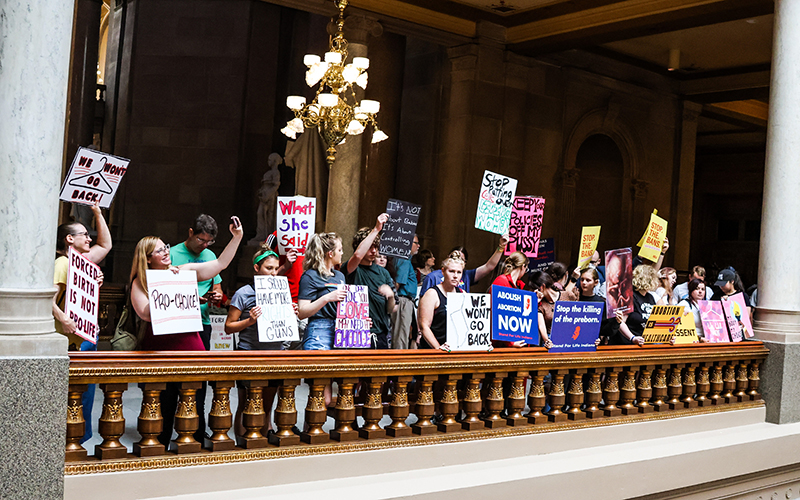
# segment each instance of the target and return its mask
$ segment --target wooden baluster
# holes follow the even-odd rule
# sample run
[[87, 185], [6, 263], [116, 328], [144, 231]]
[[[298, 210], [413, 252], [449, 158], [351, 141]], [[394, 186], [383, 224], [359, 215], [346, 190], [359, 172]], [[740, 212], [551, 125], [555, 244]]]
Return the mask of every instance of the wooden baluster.
[[711, 373], [710, 390], [708, 398], [713, 406], [721, 403], [725, 401], [719, 397], [723, 389], [723, 381], [722, 374], [723, 370], [719, 363], [714, 363], [714, 365], [710, 367]]
[[631, 368], [633, 367], [624, 367], [621, 378], [620, 396], [618, 405], [624, 415], [638, 413], [638, 408], [633, 404], [636, 397], [636, 371]]
[[603, 412], [604, 416], [609, 417], [619, 416], [622, 411], [616, 406], [619, 400], [618, 373], [617, 368], [609, 368], [606, 377], [605, 384], [603, 390], [603, 401], [604, 399]]
[[412, 435], [412, 428], [405, 423], [409, 413], [408, 392], [407, 394], [408, 385], [412, 378], [411, 376], [398, 376], [391, 378], [394, 387], [393, 391], [392, 400], [389, 409], [389, 414], [392, 419], [392, 423], [385, 429], [388, 436], [395, 437], [400, 437]]
[[456, 373], [449, 375], [441, 375], [439, 378], [444, 385], [442, 396], [440, 402], [440, 409], [443, 418], [437, 425], [438, 431], [444, 433], [453, 432], [461, 429], [461, 424], [454, 419], [459, 412], [459, 404], [457, 390], [457, 383], [462, 377]]
[[587, 418], [593, 419], [601, 417], [603, 415], [603, 411], [599, 408], [599, 404], [602, 398], [601, 379], [602, 369], [593, 368], [589, 370], [585, 399], [586, 405], [584, 412]]
[[327, 420], [327, 409], [324, 396], [325, 387], [330, 384], [330, 379], [315, 379], [306, 379], [306, 383], [309, 388], [309, 396], [305, 411], [305, 422], [307, 426], [307, 431], [301, 433], [301, 440], [306, 443], [311, 444], [317, 444], [329, 442], [330, 438], [328, 434], [322, 429]]
[[83, 415], [82, 395], [88, 388], [88, 384], [69, 384], [68, 390], [67, 423], [65, 461], [77, 461], [86, 460], [88, 452], [80, 443], [85, 433], [85, 421]]
[[747, 364], [745, 361], [740, 361], [737, 366], [736, 375], [735, 393], [736, 401], [740, 402], [749, 400], [749, 396], [747, 393], [749, 382]]
[[567, 415], [561, 411], [566, 401], [566, 397], [564, 391], [564, 384], [563, 380], [567, 370], [554, 370], [550, 372], [552, 377], [550, 391], [548, 395], [549, 401], [548, 401], [551, 408], [547, 414], [549, 422], [559, 422], [567, 420]]
[[511, 384], [510, 388], [510, 392], [506, 400], [506, 406], [507, 414], [506, 421], [509, 426], [519, 426], [528, 423], [528, 419], [521, 414], [525, 407], [525, 382], [529, 372], [521, 371], [519, 372], [513, 372], [509, 374], [509, 379]]
[[750, 400], [761, 400], [761, 395], [759, 391], [760, 379], [759, 373], [760, 371], [760, 361], [754, 360], [749, 366], [748, 385], [748, 389], [747, 393]]
[[354, 403], [354, 385], [360, 380], [357, 378], [337, 378], [336, 381], [338, 388], [338, 395], [335, 410], [335, 429], [331, 431], [330, 435], [332, 439], [339, 441], [347, 441], [357, 439], [359, 433], [352, 428], [356, 415]]
[[245, 429], [244, 436], [237, 436], [237, 442], [238, 446], [247, 449], [263, 448], [268, 446], [268, 441], [261, 431], [266, 422], [266, 416], [264, 408], [263, 393], [263, 388], [268, 386], [269, 382], [265, 380], [245, 380], [240, 383], [245, 387], [246, 393], [245, 402], [240, 401], [239, 404], [244, 404], [244, 409], [242, 412], [242, 424]]
[[530, 411], [524, 416], [528, 418], [528, 423], [536, 425], [548, 422], [547, 416], [542, 413], [542, 409], [546, 406], [546, 396], [544, 388], [544, 378], [547, 371], [533, 371], [531, 374], [531, 385], [528, 397], [528, 404]]
[[271, 434], [268, 439], [271, 444], [278, 446], [287, 446], [299, 444], [301, 437], [293, 432], [297, 420], [297, 412], [295, 404], [295, 387], [300, 384], [300, 379], [285, 379], [280, 382], [278, 393], [278, 400], [274, 414], [277, 431]]
[[462, 429], [470, 431], [484, 429], [485, 427], [485, 422], [479, 418], [482, 405], [482, 401], [480, 389], [480, 383], [484, 375], [479, 373], [466, 374], [467, 384], [465, 395], [462, 404], [463, 409], [466, 415], [465, 419], [461, 423]]
[[415, 408], [415, 413], [418, 419], [415, 423], [411, 426], [414, 434], [424, 435], [436, 432], [436, 427], [431, 420], [434, 414], [435, 406], [433, 392], [433, 382], [439, 379], [437, 375], [424, 375], [416, 377], [418, 387]]
[[224, 451], [234, 449], [236, 443], [229, 437], [228, 433], [233, 423], [233, 417], [230, 406], [230, 390], [234, 385], [234, 381], [213, 381], [209, 383], [213, 390], [213, 396], [211, 408], [208, 418], [208, 426], [212, 431], [212, 435], [209, 441], [208, 449], [212, 451]]
[[736, 397], [732, 394], [736, 386], [735, 370], [733, 362], [726, 362], [723, 372], [723, 389], [721, 397], [726, 404], [735, 401]]
[[681, 377], [681, 373], [682, 365], [675, 364], [671, 366], [669, 382], [667, 389], [668, 399], [666, 402], [671, 410], [679, 408], [683, 408], [683, 404], [680, 400], [680, 396], [682, 393], [683, 389]]
[[95, 446], [95, 455], [101, 460], [123, 458], [127, 455], [127, 449], [120, 443], [119, 438], [124, 434], [125, 426], [125, 420], [123, 416], [123, 409], [122, 394], [128, 387], [128, 383], [114, 383], [110, 384], [100, 384], [100, 387], [104, 394], [104, 399], [102, 412], [98, 426], [98, 432], [104, 439], [101, 444]]
[[383, 416], [383, 412], [382, 391], [383, 385], [386, 381], [386, 377], [371, 377], [367, 379], [367, 389], [366, 400], [362, 410], [362, 416], [364, 420], [364, 426], [358, 431], [359, 437], [367, 439], [372, 439], [385, 437], [386, 431], [378, 425]]
[[695, 399], [700, 407], [710, 406], [711, 402], [707, 397], [710, 391], [709, 368], [708, 363], [702, 363], [702, 366], [698, 367], [697, 376], [696, 389], [697, 395]]
[[191, 453], [196, 453], [200, 451], [202, 446], [194, 437], [194, 433], [198, 430], [200, 420], [197, 413], [196, 394], [198, 390], [202, 387], [202, 382], [180, 382], [179, 399], [175, 417], [175, 422], [174, 426], [178, 436], [173, 442], [171, 450], [178, 454]]
[[584, 400], [583, 381], [583, 375], [588, 370], [584, 369], [574, 369], [570, 371], [571, 377], [567, 400], [568, 406], [565, 412], [570, 420], [579, 420], [584, 419], [586, 415], [581, 409]]
[[681, 400], [683, 404], [683, 407], [689, 409], [697, 407], [697, 402], [694, 398], [694, 394], [696, 393], [696, 380], [695, 376], [696, 364], [687, 364], [683, 372], [682, 391], [682, 395]]
[[166, 382], [161, 383], [145, 383], [141, 385], [142, 391], [142, 402], [139, 415], [137, 421], [137, 428], [141, 437], [140, 441], [133, 444], [133, 453], [140, 457], [156, 456], [165, 454], [165, 447], [157, 438], [162, 431], [163, 427], [163, 417], [161, 411], [160, 393], [166, 389]]
[[658, 365], [655, 369], [653, 377], [651, 405], [656, 412], [659, 412], [668, 409], [668, 405], [664, 401], [667, 396], [666, 374], [669, 367], [668, 365]]
[[484, 404], [484, 409], [486, 414], [483, 420], [487, 428], [496, 428], [505, 427], [507, 424], [506, 420], [499, 416], [505, 405], [502, 386], [503, 380], [507, 375], [507, 373], [488, 373], [484, 382], [488, 387]]
[[637, 404], [638, 412], [643, 414], [651, 412], [655, 409], [650, 403], [653, 391], [651, 385], [651, 373], [653, 369], [653, 366], [640, 366], [639, 379], [637, 387]]

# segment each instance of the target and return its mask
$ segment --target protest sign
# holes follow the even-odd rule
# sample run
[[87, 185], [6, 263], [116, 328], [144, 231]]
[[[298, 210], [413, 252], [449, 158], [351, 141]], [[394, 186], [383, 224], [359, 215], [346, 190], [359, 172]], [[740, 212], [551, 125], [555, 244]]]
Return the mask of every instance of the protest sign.
[[730, 337], [732, 342], [741, 342], [745, 333], [745, 328], [747, 327], [744, 323], [744, 318], [748, 313], [746, 309], [743, 309], [741, 304], [729, 297], [727, 299], [720, 302], [722, 306], [726, 320]]
[[68, 202], [91, 205], [98, 201], [100, 207], [109, 208], [120, 183], [128, 168], [130, 160], [87, 148], [79, 147], [62, 186], [59, 199]]
[[538, 306], [537, 297], [535, 293], [522, 290], [498, 286], [493, 286], [491, 303], [492, 313], [492, 339], [509, 342], [524, 341], [530, 345], [539, 345], [538, 318]]
[[529, 263], [528, 268], [530, 272], [541, 271], [545, 271], [551, 264], [555, 262], [555, 247], [553, 238], [545, 238], [539, 240], [537, 256], [534, 258], [529, 259]]
[[579, 302], [557, 301], [555, 306], [551, 332], [551, 341], [554, 345], [547, 351], [551, 353], [566, 352], [589, 352], [596, 351], [596, 342], [599, 336], [602, 318], [602, 312], [603, 306], [602, 302]]
[[362, 285], [342, 285], [347, 295], [345, 300], [338, 302], [337, 309], [337, 318], [335, 322], [335, 333], [334, 348], [371, 348], [370, 330], [366, 323], [369, 316], [369, 303], [367, 287]]
[[484, 173], [481, 185], [477, 211], [475, 227], [483, 230], [502, 235], [508, 232], [517, 180], [486, 170]]
[[380, 255], [393, 256], [409, 260], [411, 256], [411, 248], [422, 206], [398, 200], [390, 199], [387, 204], [386, 212], [389, 216], [389, 220], [383, 226], [380, 243]]
[[591, 260], [591, 258], [597, 247], [601, 226], [583, 226], [581, 232], [578, 265], [579, 269], [585, 269]]
[[514, 198], [508, 233], [510, 241], [506, 247], [505, 256], [518, 251], [529, 257], [537, 257], [541, 235], [545, 199], [540, 197], [524, 196], [518, 196]]
[[735, 304], [731, 309], [734, 317], [740, 325], [743, 334], [745, 338], [750, 338], [754, 336], [754, 331], [750, 320], [749, 309], [744, 300], [744, 295], [740, 292], [728, 297], [728, 302], [734, 302]]
[[101, 271], [99, 267], [81, 254], [70, 247], [68, 251], [68, 265], [64, 312], [76, 325], [75, 334], [84, 339], [96, 344], [99, 333], [98, 317], [99, 295], [98, 277]]
[[699, 300], [697, 304], [703, 328], [703, 331], [706, 342], [712, 343], [725, 342], [730, 342], [727, 326], [721, 302], [717, 301], [713, 301]]
[[676, 344], [685, 344], [699, 342], [696, 332], [693, 313], [686, 313], [684, 306], [676, 306], [656, 305], [653, 309], [646, 323], [643, 335], [645, 344], [656, 343], [669, 343], [674, 336]]
[[316, 208], [316, 199], [312, 197], [297, 196], [291, 197], [279, 197], [277, 199], [277, 234], [279, 253], [285, 256], [287, 249], [296, 249], [299, 255], [304, 255], [306, 247], [315, 230]]
[[632, 252], [631, 248], [623, 248], [607, 251], [605, 252], [606, 296], [606, 314], [607, 318], [611, 318], [615, 316], [617, 311], [627, 314], [633, 311], [632, 265]]
[[447, 294], [447, 343], [451, 350], [479, 350], [483, 351], [490, 350], [492, 346], [490, 333], [491, 325], [491, 317], [490, 294], [458, 293], [452, 292]]
[[657, 215], [653, 212], [650, 217], [650, 221], [638, 254], [638, 256], [653, 262], [657, 261], [660, 255], [667, 231], [667, 221]]
[[224, 328], [226, 319], [226, 315], [209, 315], [211, 327], [210, 344], [210, 351], [225, 350], [234, 350], [234, 335], [226, 333]]
[[148, 286], [151, 321], [154, 335], [159, 335], [201, 331], [203, 327], [201, 317], [197, 283], [197, 276], [195, 271], [180, 271], [176, 274], [168, 270], [153, 270], [147, 269], [146, 274]]
[[292, 299], [287, 277], [283, 276], [269, 276], [255, 275], [254, 284], [256, 303], [262, 310], [262, 314], [257, 320], [259, 342], [300, 341], [297, 319], [292, 303]]

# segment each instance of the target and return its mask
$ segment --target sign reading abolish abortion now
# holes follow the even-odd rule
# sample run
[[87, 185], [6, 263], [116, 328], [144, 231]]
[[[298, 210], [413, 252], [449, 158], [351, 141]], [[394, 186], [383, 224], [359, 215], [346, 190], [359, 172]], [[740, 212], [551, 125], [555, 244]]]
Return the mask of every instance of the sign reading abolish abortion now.
[[127, 171], [130, 160], [86, 148], [80, 147], [77, 152], [61, 189], [60, 200], [68, 202], [92, 205], [97, 201], [102, 208], [109, 208], [120, 182]]
[[405, 259], [411, 258], [411, 248], [421, 209], [420, 205], [410, 203], [394, 199], [390, 199], [387, 204], [386, 212], [389, 216], [389, 220], [384, 225], [380, 242], [380, 252], [382, 255], [393, 256]]
[[516, 196], [514, 199], [509, 228], [509, 242], [504, 253], [508, 255], [516, 251], [522, 252], [529, 257], [537, 257], [541, 235], [545, 198], [525, 196]]
[[477, 211], [475, 227], [483, 230], [502, 235], [508, 232], [514, 196], [518, 180], [488, 171], [484, 171], [481, 185]]
[[551, 333], [551, 340], [554, 346], [548, 350], [552, 353], [563, 352], [591, 352], [596, 350], [596, 340], [598, 339], [601, 325], [603, 304], [599, 302], [576, 302], [560, 301], [555, 304]]
[[255, 275], [254, 281], [256, 304], [262, 309], [262, 314], [257, 320], [259, 342], [300, 341], [296, 315], [295, 315], [287, 277], [283, 276], [267, 276]]
[[337, 318], [335, 322], [335, 331], [334, 348], [367, 348], [371, 347], [370, 338], [370, 330], [366, 323], [369, 316], [368, 287], [361, 285], [343, 285], [347, 295], [346, 300], [338, 302], [337, 309]]
[[76, 325], [75, 334], [86, 340], [96, 344], [99, 332], [98, 319], [99, 292], [98, 279], [101, 268], [70, 247], [68, 253], [68, 267], [65, 304], [65, 313]]
[[488, 350], [492, 347], [490, 334], [491, 324], [491, 317], [490, 294], [457, 293], [451, 292], [447, 294], [447, 343], [451, 350]]
[[492, 339], [511, 342], [523, 340], [530, 345], [538, 345], [539, 341], [538, 324], [538, 305], [536, 293], [504, 287], [492, 286]]
[[299, 196], [293, 197], [278, 197], [277, 224], [277, 233], [279, 252], [282, 256], [286, 254], [287, 249], [296, 249], [299, 255], [303, 255], [310, 238], [315, 232], [316, 202], [315, 198]]
[[147, 270], [146, 274], [148, 286], [151, 321], [154, 335], [159, 335], [189, 332], [198, 332], [202, 330], [202, 325], [197, 283], [197, 276], [195, 271], [181, 271], [176, 274], [168, 270]]

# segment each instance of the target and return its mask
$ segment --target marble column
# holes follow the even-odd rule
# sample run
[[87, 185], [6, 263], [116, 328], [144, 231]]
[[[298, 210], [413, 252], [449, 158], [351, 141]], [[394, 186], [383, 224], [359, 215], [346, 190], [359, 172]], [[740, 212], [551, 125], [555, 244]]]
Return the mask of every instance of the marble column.
[[66, 338], [54, 332], [51, 303], [54, 292], [53, 270], [58, 201], [62, 169], [66, 99], [74, 2], [54, 2], [47, 0], [6, 0], [0, 4], [0, 144], [0, 199], [4, 200], [0, 214], [0, 325], [0, 420], [9, 424], [0, 435], [0, 480], [5, 498], [61, 498], [63, 490], [62, 473], [65, 447], [68, 357]]
[[[359, 202], [361, 191], [362, 161], [362, 149], [364, 141], [371, 138], [371, 130], [366, 130], [362, 135], [347, 135], [345, 143], [337, 147], [336, 160], [331, 169], [329, 176], [326, 217], [326, 230], [335, 232], [341, 236], [346, 260], [352, 253], [352, 238], [358, 228]], [[345, 37], [348, 42], [348, 62], [351, 62], [353, 57], [368, 57], [367, 41], [369, 36], [381, 36], [382, 28], [378, 22], [364, 16], [349, 16], [345, 23]], [[365, 92], [359, 87], [355, 87], [358, 100], [365, 98]]]
[[784, 423], [800, 421], [800, 393], [794, 383], [800, 373], [800, 285], [796, 271], [796, 249], [800, 241], [800, 226], [793, 214], [800, 213], [800, 197], [796, 194], [800, 182], [800, 133], [800, 73], [796, 70], [800, 60], [800, 34], [796, 28], [800, 20], [800, 2], [793, 0], [775, 0], [775, 6], [770, 97], [759, 262], [757, 307], [754, 328], [756, 337], [764, 341], [770, 351], [763, 373], [763, 394], [767, 404], [767, 418], [769, 422]]
[[684, 100], [683, 104], [680, 137], [679, 168], [677, 188], [675, 194], [674, 210], [675, 232], [670, 251], [673, 251], [674, 266], [678, 269], [691, 269], [689, 259], [691, 238], [696, 149], [698, 118], [702, 110], [702, 105]]

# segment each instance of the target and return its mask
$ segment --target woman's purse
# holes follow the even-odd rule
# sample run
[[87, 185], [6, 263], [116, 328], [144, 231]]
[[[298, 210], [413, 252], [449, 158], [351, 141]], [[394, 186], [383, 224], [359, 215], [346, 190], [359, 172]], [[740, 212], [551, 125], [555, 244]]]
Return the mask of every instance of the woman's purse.
[[140, 346], [142, 330], [131, 303], [130, 294], [130, 290], [127, 294], [127, 302], [122, 311], [113, 336], [110, 342], [113, 351], [135, 351]]

